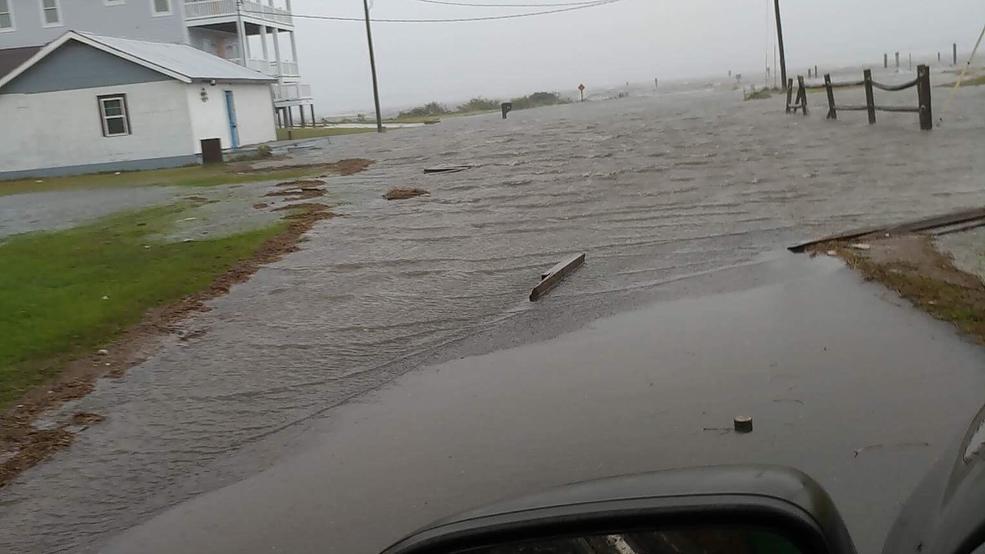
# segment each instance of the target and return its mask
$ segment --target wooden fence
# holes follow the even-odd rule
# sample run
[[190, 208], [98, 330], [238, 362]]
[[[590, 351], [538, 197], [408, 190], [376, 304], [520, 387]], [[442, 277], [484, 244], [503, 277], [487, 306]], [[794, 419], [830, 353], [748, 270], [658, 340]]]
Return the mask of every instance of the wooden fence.
[[798, 84], [797, 97], [795, 103], [791, 103], [793, 92], [793, 79], [788, 79], [787, 85], [786, 108], [786, 113], [795, 112], [799, 109], [804, 116], [808, 115], [806, 89], [803, 76], [798, 75]]
[[[920, 129], [927, 130], [933, 129], [930, 72], [928, 65], [918, 65], [917, 76], [914, 80], [896, 85], [889, 85], [873, 81], [870, 69], [864, 70], [862, 81], [831, 83], [830, 74], [824, 75], [824, 87], [827, 95], [828, 105], [827, 119], [837, 119], [838, 111], [867, 111], [869, 124], [876, 124], [876, 111], [915, 113], [919, 114]], [[917, 89], [918, 105], [914, 107], [902, 106], [880, 106], [875, 104], [874, 89], [889, 91], [900, 91], [915, 87]], [[800, 110], [806, 116], [808, 112], [806, 88], [802, 76], [798, 76], [798, 88], [796, 101], [791, 103], [793, 92], [793, 79], [788, 80], [786, 109], [788, 113]], [[835, 101], [834, 88], [857, 87], [865, 87], [866, 105], [837, 105]]]

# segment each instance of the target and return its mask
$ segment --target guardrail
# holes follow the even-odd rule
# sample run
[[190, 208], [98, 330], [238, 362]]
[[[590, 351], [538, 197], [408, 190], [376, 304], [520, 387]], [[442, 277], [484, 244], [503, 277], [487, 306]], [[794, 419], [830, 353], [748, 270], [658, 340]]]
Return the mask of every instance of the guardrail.
[[[863, 70], [863, 80], [857, 81], [833, 83], [829, 74], [825, 74], [824, 83], [828, 104], [827, 119], [837, 119], [838, 111], [867, 111], [869, 124], [876, 124], [876, 111], [891, 112], [917, 113], [919, 117], [920, 129], [931, 130], [933, 126], [930, 75], [929, 65], [918, 65], [916, 78], [911, 81], [894, 85], [885, 84], [874, 81], [870, 69]], [[874, 89], [894, 92], [916, 87], [918, 102], [916, 107], [904, 106], [880, 106], [875, 104]], [[839, 105], [835, 103], [834, 88], [865, 87], [866, 105]], [[792, 79], [788, 80], [787, 97], [787, 112], [801, 110], [804, 115], [808, 112], [806, 90], [802, 76], [798, 76], [798, 84], [797, 101], [791, 105], [791, 97], [793, 92]]]

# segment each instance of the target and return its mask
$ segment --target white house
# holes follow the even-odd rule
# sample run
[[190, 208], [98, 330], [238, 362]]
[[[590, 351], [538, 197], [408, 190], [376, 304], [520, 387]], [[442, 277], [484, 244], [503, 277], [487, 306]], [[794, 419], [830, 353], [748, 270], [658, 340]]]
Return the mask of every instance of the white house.
[[67, 29], [99, 35], [149, 41], [187, 44], [217, 56], [277, 78], [272, 86], [275, 104], [282, 123], [286, 126], [298, 121], [304, 127], [306, 114], [314, 121], [314, 109], [310, 85], [302, 83], [291, 0], [0, 0], [0, 49], [39, 47], [57, 38]]
[[[70, 31], [35, 51], [21, 49], [0, 50], [0, 179], [105, 171], [173, 167], [199, 161], [202, 139], [220, 138], [223, 149], [275, 140], [275, 119], [271, 85], [277, 79], [183, 44], [147, 42]], [[12, 69], [9, 60], [19, 61]]]

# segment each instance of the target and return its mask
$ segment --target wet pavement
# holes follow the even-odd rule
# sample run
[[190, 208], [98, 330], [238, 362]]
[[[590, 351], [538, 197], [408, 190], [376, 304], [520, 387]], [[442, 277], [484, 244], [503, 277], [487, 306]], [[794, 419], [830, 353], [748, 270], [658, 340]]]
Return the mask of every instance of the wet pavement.
[[[109, 542], [105, 552], [271, 552], [372, 553], [432, 520], [506, 497], [587, 478], [702, 464], [769, 463], [805, 469], [830, 491], [863, 553], [876, 553], [899, 507], [941, 450], [963, 433], [985, 398], [985, 350], [955, 336], [950, 326], [915, 311], [879, 285], [865, 284], [838, 260], [786, 254], [772, 260], [710, 274], [663, 287], [664, 300], [638, 310], [595, 321], [587, 327], [549, 341], [428, 366], [327, 415], [309, 429], [305, 447], [264, 473], [180, 505]], [[734, 415], [752, 415], [755, 432], [742, 436], [728, 431]]]
[[[748, 266], [789, 243], [847, 228], [924, 216], [985, 203], [980, 177], [985, 171], [985, 87], [960, 92], [949, 127], [921, 134], [913, 117], [886, 117], [870, 128], [862, 116], [832, 122], [784, 115], [777, 99], [742, 103], [735, 92], [708, 90], [514, 112], [506, 122], [493, 115], [449, 120], [440, 125], [376, 135], [339, 136], [293, 152], [299, 162], [365, 157], [379, 162], [361, 175], [328, 178], [329, 197], [340, 217], [316, 225], [299, 251], [268, 267], [183, 324], [194, 340], [166, 337], [161, 352], [119, 379], [101, 381], [92, 395], [63, 409], [104, 414], [108, 420], [83, 432], [73, 446], [25, 474], [0, 494], [0, 551], [43, 552], [98, 550], [111, 537], [188, 499], [261, 473], [312, 469], [284, 482], [284, 495], [233, 488], [197, 501], [212, 502], [240, 489], [267, 495], [223, 507], [231, 516], [251, 504], [243, 522], [266, 519], [299, 536], [286, 550], [369, 551], [431, 517], [514, 491], [581, 477], [734, 458], [800, 465], [844, 497], [850, 486], [872, 493], [871, 505], [856, 493], [847, 514], [854, 529], [883, 529], [894, 495], [883, 486], [891, 476], [914, 482], [942, 434], [977, 409], [981, 354], [926, 317], [888, 303], [829, 266], [823, 296], [777, 286], [671, 308], [681, 318], [653, 320], [663, 331], [647, 339], [646, 367], [631, 344], [621, 349], [611, 388], [590, 396], [604, 376], [599, 363], [569, 364], [571, 381], [547, 360], [567, 350], [556, 343], [532, 346], [547, 369], [521, 380], [517, 349], [505, 352], [506, 374], [481, 365], [486, 358], [469, 358], [468, 370], [434, 364], [557, 337], [598, 319], [672, 296], [746, 290], [749, 286], [707, 280], [715, 269]], [[525, 301], [541, 272], [566, 255], [587, 252], [587, 265], [540, 304]], [[691, 420], [727, 425], [734, 411], [752, 408], [767, 426], [748, 440], [694, 430]], [[871, 443], [913, 438], [913, 432], [933, 439], [932, 448], [872, 449], [869, 470], [850, 475], [840, 456]], [[195, 502], [114, 543], [123, 552], [131, 539], [158, 543], [154, 525], [189, 524], [182, 537], [204, 539], [191, 520]], [[777, 397], [783, 377], [769, 378], [771, 356], [793, 364], [797, 346], [806, 349], [790, 396]], [[827, 306], [829, 356], [817, 354], [812, 327], [782, 334]], [[432, 195], [395, 203], [380, 198], [392, 186], [426, 188]], [[868, 342], [842, 349], [853, 323], [870, 312]], [[473, 164], [475, 169], [449, 175], [423, 175], [423, 168], [441, 164]], [[652, 389], [673, 395], [646, 398], [639, 380], [663, 358]], [[412, 402], [422, 379], [441, 394]], [[890, 342], [919, 351], [898, 359], [886, 352]], [[535, 390], [561, 410], [537, 412]], [[797, 402], [771, 402], [777, 398], [801, 399], [812, 411], [799, 420]], [[413, 370], [398, 387], [362, 396]], [[750, 279], [773, 282], [772, 270], [750, 271]], [[835, 307], [865, 306], [841, 320]], [[931, 401], [946, 403], [946, 411], [922, 411]], [[286, 493], [310, 485], [312, 495]], [[630, 385], [642, 395], [623, 399]], [[496, 395], [474, 406], [468, 399]]]

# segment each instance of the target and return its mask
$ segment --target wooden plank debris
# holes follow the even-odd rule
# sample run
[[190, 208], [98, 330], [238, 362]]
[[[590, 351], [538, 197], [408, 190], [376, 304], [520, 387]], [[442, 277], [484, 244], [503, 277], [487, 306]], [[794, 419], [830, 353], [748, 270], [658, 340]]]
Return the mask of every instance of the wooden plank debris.
[[542, 280], [531, 292], [529, 298], [531, 302], [536, 301], [545, 295], [558, 284], [568, 275], [580, 267], [584, 263], [586, 256], [584, 252], [557, 264], [541, 276]]
[[438, 166], [424, 169], [424, 174], [445, 173], [454, 173], [464, 171], [472, 168], [474, 166], [468, 165], [459, 165], [455, 166]]
[[798, 253], [803, 252], [810, 246], [831, 241], [849, 240], [876, 233], [891, 233], [895, 234], [919, 232], [943, 227], [947, 227], [985, 220], [985, 207], [959, 211], [939, 216], [920, 219], [896, 225], [864, 228], [833, 235], [794, 245], [787, 249], [792, 252]]

